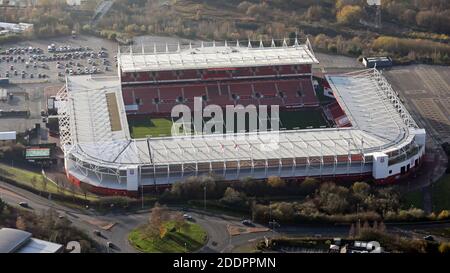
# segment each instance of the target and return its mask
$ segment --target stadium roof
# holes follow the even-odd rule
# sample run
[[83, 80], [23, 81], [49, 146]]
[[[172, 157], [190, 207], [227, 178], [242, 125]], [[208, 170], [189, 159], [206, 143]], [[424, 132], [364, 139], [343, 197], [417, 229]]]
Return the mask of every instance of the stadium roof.
[[[348, 74], [327, 76], [337, 100], [343, 108], [354, 126], [350, 128], [331, 128], [243, 134], [194, 136], [141, 139], [131, 139], [120, 93], [120, 85], [117, 78], [111, 78], [109, 83], [104, 82], [105, 88], [97, 83], [93, 85], [94, 89], [74, 90], [75, 86], [85, 86], [87, 82], [96, 82], [96, 79], [86, 76], [69, 78], [69, 98], [63, 108], [71, 115], [70, 134], [70, 147], [64, 147], [81, 160], [106, 167], [122, 167], [128, 165], [154, 164], [158, 165], [199, 162], [222, 162], [226, 160], [269, 159], [300, 157], [314, 157], [359, 154], [369, 155], [374, 152], [398, 149], [411, 142], [416, 125], [399, 101], [391, 87], [377, 70], [371, 69]], [[107, 93], [115, 93], [119, 108], [120, 130], [112, 131], [110, 118], [111, 114], [106, 101]], [[271, 144], [276, 137], [280, 137], [277, 145]]]
[[126, 52], [121, 51], [118, 55], [118, 59], [122, 72], [159, 71], [185, 69], [203, 69], [244, 67], [253, 66], [280, 65], [314, 64], [319, 62], [314, 56], [308, 41], [305, 45], [297, 42], [293, 46], [288, 46], [285, 41], [282, 46], [262, 46], [253, 47], [241, 45], [238, 42], [233, 45], [229, 43], [218, 45], [217, 43], [209, 44], [203, 43], [199, 46], [190, 46], [186, 48], [176, 45], [173, 52], [169, 49], [174, 47], [167, 45], [165, 51], [158, 51], [157, 46], [147, 51], [144, 46], [137, 52], [131, 48]]

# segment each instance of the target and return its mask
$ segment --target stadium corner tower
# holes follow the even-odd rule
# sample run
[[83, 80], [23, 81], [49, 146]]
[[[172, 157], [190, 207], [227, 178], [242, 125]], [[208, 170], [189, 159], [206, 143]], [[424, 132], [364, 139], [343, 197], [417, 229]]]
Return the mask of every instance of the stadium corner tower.
[[[340, 180], [373, 179], [380, 183], [391, 183], [410, 173], [421, 164], [425, 150], [426, 130], [420, 129], [402, 104], [396, 93], [378, 70], [371, 69], [342, 74], [325, 75], [325, 79], [333, 93], [337, 103], [348, 119], [350, 125], [343, 127], [336, 125], [325, 128], [244, 133], [227, 135], [197, 135], [150, 137], [135, 139], [131, 137], [127, 117], [170, 117], [172, 107], [178, 104], [193, 106], [194, 97], [201, 97], [203, 105], [279, 105], [281, 110], [301, 109], [305, 111], [320, 107], [312, 76], [312, 65], [318, 63], [309, 41], [288, 45], [286, 41], [267, 45], [262, 43], [203, 43], [195, 45], [153, 45], [146, 47], [120, 49], [118, 55], [118, 76], [102, 77], [86, 75], [68, 77], [65, 86], [57, 95], [60, 105], [58, 110], [61, 144], [64, 153], [66, 174], [72, 183], [89, 185], [90, 190], [102, 194], [116, 194], [133, 195], [142, 189], [171, 184], [191, 176], [214, 174], [226, 181], [237, 181], [245, 177], [263, 180], [270, 176], [301, 180], [307, 177]], [[276, 133], [279, 140], [277, 150], [264, 149], [267, 134]], [[241, 138], [241, 134], [252, 134], [252, 138]]]

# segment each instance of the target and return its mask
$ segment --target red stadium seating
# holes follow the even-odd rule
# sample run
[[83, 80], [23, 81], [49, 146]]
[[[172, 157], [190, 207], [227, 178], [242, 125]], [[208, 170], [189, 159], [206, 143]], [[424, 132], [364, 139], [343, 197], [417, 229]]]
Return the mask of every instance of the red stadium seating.
[[237, 69], [233, 71], [233, 76], [236, 77], [245, 77], [254, 76], [254, 74], [251, 68], [235, 68]]
[[136, 76], [135, 81], [153, 81], [153, 77], [151, 77], [149, 72], [140, 72], [136, 73]]
[[[194, 97], [207, 97], [203, 105], [214, 104], [222, 106], [240, 104], [246, 106], [250, 104], [257, 105], [278, 105], [286, 107], [294, 107], [317, 106], [318, 103], [310, 77], [305, 78], [277, 79], [267, 79], [253, 78], [251, 81], [247, 80], [229, 79], [217, 81], [213, 83], [210, 81], [206, 82], [196, 81], [195, 83], [183, 82], [178, 84], [172, 83], [162, 83], [143, 85], [130, 87], [128, 86], [123, 86], [122, 93], [125, 105], [138, 105], [138, 111], [128, 111], [129, 113], [138, 114], [145, 114], [149, 113], [165, 115], [170, 113], [173, 107], [179, 103], [179, 99], [182, 98], [184, 104], [193, 107]], [[158, 72], [156, 77], [159, 81], [165, 79], [172, 80], [179, 78], [190, 79], [194, 77], [198, 77], [197, 70], [185, 70], [177, 75], [171, 71]], [[277, 75], [272, 66], [266, 66], [264, 67], [258, 67], [256, 75], [261, 75], [266, 73], [268, 77]], [[242, 75], [252, 76], [253, 72], [251, 68], [239, 68], [233, 76]], [[292, 74], [296, 72], [293, 66], [282, 66], [280, 69], [280, 75], [285, 74]], [[137, 80], [142, 81], [152, 80], [152, 73], [139, 73]], [[224, 73], [229, 74], [229, 71], [222, 71], [216, 70], [214, 74]], [[125, 74], [126, 78], [130, 75]]]
[[308, 78], [304, 78], [306, 79], [286, 80], [278, 81], [277, 83], [278, 91], [283, 93], [285, 105], [296, 105], [313, 106], [317, 106], [319, 103], [314, 91], [311, 80]]
[[135, 80], [133, 75], [131, 74], [133, 73], [122, 73], [121, 76], [121, 81], [124, 82], [134, 82]]
[[184, 70], [180, 72], [178, 78], [181, 79], [200, 79], [200, 77], [196, 70]]
[[268, 76], [272, 76], [277, 74], [275, 70], [274, 70], [272, 66], [261, 66], [256, 68], [256, 72], [255, 75], [258, 76], [263, 76], [267, 75]]
[[176, 80], [177, 78], [177, 77], [174, 71], [158, 71], [156, 76], [156, 80], [160, 81], [169, 80]]
[[207, 86], [198, 84], [196, 85], [187, 85], [183, 87], [183, 97], [188, 101], [194, 101], [194, 97], [201, 97], [205, 95], [206, 95], [206, 87]]
[[293, 66], [289, 65], [287, 66], [279, 66], [278, 73], [279, 71], [279, 75], [296, 74], [297, 74], [297, 73]]
[[231, 104], [232, 102], [228, 93], [228, 85], [220, 85], [220, 90], [218, 85], [216, 84], [210, 84], [206, 86], [208, 87], [207, 88], [208, 94], [207, 92], [208, 99], [207, 104], [215, 104], [223, 106], [226, 105]]
[[253, 87], [255, 94], [258, 93], [262, 95], [264, 97], [273, 97], [277, 96], [277, 91], [276, 84], [275, 86], [276, 81], [263, 81], [261, 82], [257, 82], [253, 83]]
[[297, 72], [300, 74], [310, 74], [311, 72], [311, 65], [301, 65], [299, 66], [298, 67]]
[[170, 85], [162, 86], [162, 84], [159, 88], [159, 97], [161, 101], [161, 103], [174, 103], [180, 97], [182, 97], [182, 87], [180, 86]]
[[135, 104], [134, 91], [135, 90], [131, 87], [123, 87], [122, 92], [123, 100], [125, 105], [130, 105]]
[[303, 97], [303, 101], [305, 106], [318, 106], [319, 103], [314, 91], [314, 88], [310, 79], [303, 79], [299, 81], [301, 93]]
[[325, 107], [325, 113], [329, 119], [333, 120], [335, 124], [339, 127], [346, 127], [351, 126], [351, 124], [342, 108], [340, 106], [337, 102], [333, 102]]
[[248, 99], [252, 98], [253, 93], [251, 84], [247, 83], [233, 83], [229, 85], [231, 95], [233, 95], [233, 94], [240, 97], [242, 99]]

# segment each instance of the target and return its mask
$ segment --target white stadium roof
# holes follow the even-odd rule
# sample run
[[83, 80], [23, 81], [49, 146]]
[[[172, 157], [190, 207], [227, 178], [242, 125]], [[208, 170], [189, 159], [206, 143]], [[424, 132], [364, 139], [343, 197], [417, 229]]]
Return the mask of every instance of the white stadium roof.
[[224, 68], [273, 65], [285, 65], [314, 64], [318, 63], [307, 40], [307, 44], [300, 44], [296, 41], [294, 45], [288, 46], [285, 41], [282, 46], [275, 46], [274, 42], [272, 46], [266, 47], [262, 45], [255, 47], [240, 45], [238, 42], [233, 45], [226, 43], [222, 45], [215, 43], [207, 45], [203, 43], [200, 45], [184, 48], [179, 45], [166, 45], [166, 50], [160, 52], [156, 46], [147, 51], [143, 46], [141, 50], [137, 51], [130, 47], [128, 51], [120, 50], [118, 57], [118, 61], [121, 68], [122, 72], [157, 71], [183, 69], [201, 69]]
[[[394, 91], [377, 70], [371, 69], [347, 74], [326, 76], [337, 99], [354, 126], [350, 128], [335, 128], [272, 132], [254, 134], [232, 134], [225, 137], [215, 135], [155, 138], [143, 139], [130, 139], [127, 121], [120, 91], [120, 84], [117, 77], [105, 78], [92, 78], [88, 76], [68, 77], [68, 91], [61, 94], [63, 105], [60, 114], [69, 116], [68, 123], [60, 122], [68, 128], [62, 130], [62, 141], [66, 154], [70, 152], [82, 161], [107, 167], [115, 168], [130, 165], [160, 165], [199, 162], [222, 162], [227, 160], [266, 159], [273, 159], [299, 157], [313, 157], [358, 154], [369, 155], [374, 152], [398, 149], [412, 141], [416, 125], [399, 101]], [[115, 94], [119, 107], [117, 113], [111, 113], [107, 105], [106, 94]], [[113, 130], [111, 115], [119, 114], [120, 126]], [[278, 145], [270, 145], [270, 140], [279, 135]]]

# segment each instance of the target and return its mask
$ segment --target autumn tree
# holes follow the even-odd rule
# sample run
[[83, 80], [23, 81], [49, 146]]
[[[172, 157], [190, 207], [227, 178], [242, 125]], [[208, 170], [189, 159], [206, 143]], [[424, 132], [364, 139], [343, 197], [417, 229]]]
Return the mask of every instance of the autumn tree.
[[270, 176], [267, 181], [267, 183], [270, 187], [275, 188], [282, 188], [286, 186], [286, 182], [281, 178], [276, 176]]
[[363, 14], [363, 12], [360, 6], [354, 5], [347, 5], [337, 12], [336, 17], [338, 23], [347, 25], [349, 24], [353, 24], [358, 23], [361, 18]]
[[158, 236], [163, 239], [167, 232], [166, 226], [165, 225], [166, 223], [169, 219], [169, 212], [167, 207], [166, 206], [162, 206], [158, 203], [155, 203], [155, 204], [150, 214], [149, 222], [145, 229], [145, 233], [147, 237], [152, 237]]
[[18, 216], [16, 220], [16, 228], [21, 230], [25, 230], [27, 229], [27, 225], [25, 220], [22, 216]]
[[172, 216], [172, 221], [174, 222], [174, 226], [175, 230], [182, 231], [180, 230], [188, 226], [185, 219], [184, 218], [182, 214], [183, 213], [177, 212]]

